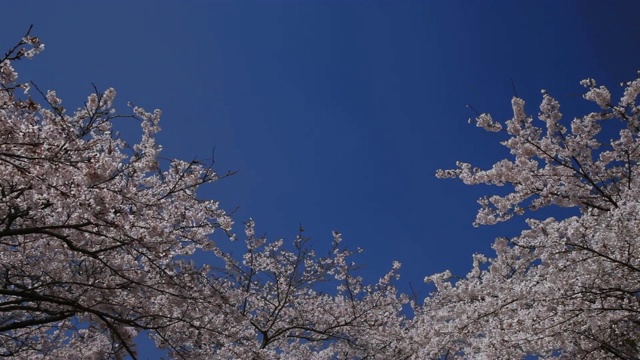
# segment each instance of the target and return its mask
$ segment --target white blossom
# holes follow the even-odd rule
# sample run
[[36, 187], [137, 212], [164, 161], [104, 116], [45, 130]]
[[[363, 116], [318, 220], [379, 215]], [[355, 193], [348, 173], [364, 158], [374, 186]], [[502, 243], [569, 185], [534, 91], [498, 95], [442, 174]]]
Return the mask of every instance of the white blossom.
[[[332, 247], [326, 256], [317, 256], [301, 233], [291, 244], [257, 237], [253, 220], [246, 224], [245, 253], [237, 256], [223, 250], [222, 244], [212, 242], [212, 234], [219, 229], [234, 240], [233, 219], [215, 200], [198, 198], [198, 189], [223, 177], [201, 162], [176, 160], [160, 163], [161, 146], [155, 142], [162, 111], [149, 112], [137, 106], [129, 117], [141, 122], [140, 142], [129, 146], [112, 131], [116, 91], [111, 88], [89, 95], [83, 105], [71, 113], [62, 108], [62, 101], [53, 90], [22, 99], [16, 90], [30, 87], [20, 83], [11, 62], [34, 55], [44, 47], [37, 38], [27, 35], [13, 51], [0, 60], [0, 322], [0, 357], [20, 359], [122, 359], [139, 357], [136, 336], [149, 336], [158, 348], [166, 350], [172, 359], [263, 359], [396, 358], [409, 356], [413, 348], [402, 346], [409, 320], [403, 313], [409, 298], [398, 293], [392, 282], [398, 277], [399, 262], [374, 285], [365, 285], [350, 259], [353, 252], [339, 246], [341, 235], [334, 231]], [[197, 252], [212, 263], [198, 266], [192, 256]]]
[[[467, 184], [509, 185], [511, 190], [505, 195], [485, 196], [479, 200], [481, 207], [476, 218], [476, 225], [488, 225], [507, 220], [515, 215], [553, 205], [579, 209], [579, 215], [561, 219], [527, 220], [529, 228], [513, 239], [499, 238], [494, 243], [495, 256], [474, 255], [472, 269], [466, 277], [451, 282], [449, 272], [426, 278], [436, 284], [437, 292], [426, 299], [415, 323], [424, 325], [417, 331], [418, 353], [426, 358], [469, 359], [520, 359], [535, 355], [541, 358], [586, 359], [636, 359], [640, 357], [640, 296], [640, 198], [639, 155], [640, 141], [639, 112], [634, 108], [640, 79], [629, 82], [618, 105], [612, 105], [610, 92], [604, 86], [596, 87], [596, 81], [588, 78], [580, 83], [589, 89], [584, 99], [596, 102], [604, 111], [573, 118], [569, 128], [562, 125], [559, 103], [545, 91], [539, 115], [546, 129], [534, 126], [524, 112], [523, 101], [514, 98], [514, 119], [507, 121], [507, 130], [511, 137], [502, 143], [510, 149], [511, 158], [499, 161], [489, 170], [474, 169], [471, 164], [459, 162], [456, 170], [439, 170], [439, 177], [458, 177]], [[616, 138], [608, 142], [598, 138], [603, 127], [621, 127]]]

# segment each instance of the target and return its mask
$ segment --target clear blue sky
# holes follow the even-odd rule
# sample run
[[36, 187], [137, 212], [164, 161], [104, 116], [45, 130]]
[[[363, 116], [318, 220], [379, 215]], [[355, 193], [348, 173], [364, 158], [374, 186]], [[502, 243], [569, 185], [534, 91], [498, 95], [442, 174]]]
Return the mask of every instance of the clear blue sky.
[[[403, 263], [401, 284], [412, 283], [424, 292], [423, 276], [448, 269], [463, 275], [470, 268], [472, 252], [487, 252], [494, 236], [517, 234], [520, 224], [474, 229], [471, 224], [478, 206], [474, 200], [488, 189], [467, 187], [457, 181], [434, 179], [436, 169], [453, 167], [457, 159], [487, 166], [506, 155], [496, 137], [466, 123], [473, 113], [464, 106], [471, 103], [478, 111], [492, 113], [495, 119], [509, 119], [512, 79], [529, 112], [536, 114], [542, 87], [560, 100], [564, 114], [572, 118], [576, 109], [595, 110], [580, 99], [580, 80], [589, 76], [620, 91], [617, 83], [633, 79], [640, 66], [640, 2], [634, 1], [230, 1], [52, 1], [2, 0], [1, 52], [19, 39], [31, 23], [47, 49], [33, 61], [18, 65], [24, 80], [33, 80], [42, 88], [57, 90], [67, 108], [79, 107], [94, 83], [100, 88], [113, 87], [118, 91], [119, 109], [125, 113], [127, 100], [149, 109], [163, 109], [160, 139], [167, 157], [207, 159], [214, 147], [217, 170], [238, 170], [238, 174], [206, 189], [201, 196], [217, 198], [227, 210], [239, 207], [235, 217], [239, 222], [253, 216], [260, 230], [272, 238], [292, 238], [302, 222], [308, 235], [320, 242], [329, 241], [331, 229], [342, 231], [346, 245], [366, 249], [357, 260], [367, 265], [364, 275], [374, 282], [396, 259]], [[133, 127], [123, 124], [125, 136]]]

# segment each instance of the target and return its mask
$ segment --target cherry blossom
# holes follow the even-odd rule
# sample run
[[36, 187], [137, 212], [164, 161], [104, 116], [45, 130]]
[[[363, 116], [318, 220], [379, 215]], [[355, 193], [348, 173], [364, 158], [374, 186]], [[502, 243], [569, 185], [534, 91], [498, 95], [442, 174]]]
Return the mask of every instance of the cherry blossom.
[[[447, 272], [426, 277], [438, 290], [426, 299], [417, 323], [423, 324], [413, 335], [423, 358], [517, 359], [536, 354], [539, 358], [593, 359], [636, 359], [640, 357], [640, 218], [640, 184], [638, 177], [640, 155], [639, 110], [636, 99], [640, 89], [640, 79], [626, 83], [623, 95], [617, 104], [612, 103], [610, 90], [603, 86], [597, 87], [594, 79], [587, 79], [580, 83], [588, 89], [583, 99], [596, 103], [595, 110], [566, 122], [562, 120], [559, 102], [544, 90], [538, 114], [542, 127], [524, 109], [525, 102], [518, 97], [512, 99], [513, 117], [502, 127], [495, 125], [487, 114], [480, 115], [476, 123], [487, 130], [506, 132], [509, 138], [501, 143], [510, 150], [511, 158], [496, 162], [491, 169], [483, 170], [459, 161], [457, 169], [438, 171], [437, 176], [444, 178], [460, 178], [466, 185], [484, 184], [510, 187], [510, 193], [481, 198], [475, 225], [490, 225], [549, 206], [579, 209], [578, 216], [527, 220], [529, 228], [515, 238], [498, 238], [493, 245], [496, 255], [490, 258], [479, 254], [474, 256], [473, 268], [465, 278], [457, 279]], [[618, 134], [613, 140], [604, 136]]]
[[[0, 356], [21, 359], [117, 359], [138, 358], [137, 337], [148, 336], [173, 359], [259, 359], [396, 358], [410, 354], [402, 345], [409, 319], [404, 315], [411, 302], [393, 287], [400, 264], [393, 264], [391, 271], [374, 284], [366, 286], [349, 257], [354, 253], [340, 246], [340, 234], [334, 233], [332, 250], [324, 257], [312, 251], [302, 233], [291, 244], [256, 237], [253, 220], [246, 223], [246, 253], [236, 258], [212, 241], [212, 234], [220, 230], [232, 240], [234, 219], [222, 209], [217, 201], [198, 197], [198, 189], [226, 176], [197, 161], [160, 160], [161, 149], [155, 138], [162, 113], [133, 106], [132, 115], [119, 115], [114, 108], [116, 90], [95, 91], [72, 113], [54, 90], [43, 91], [35, 83], [21, 84], [11, 62], [35, 56], [45, 46], [29, 33], [0, 60]], [[141, 135], [138, 143], [129, 144], [115, 134], [113, 122], [118, 118], [141, 123]], [[210, 264], [195, 264], [193, 254], [212, 260]]]

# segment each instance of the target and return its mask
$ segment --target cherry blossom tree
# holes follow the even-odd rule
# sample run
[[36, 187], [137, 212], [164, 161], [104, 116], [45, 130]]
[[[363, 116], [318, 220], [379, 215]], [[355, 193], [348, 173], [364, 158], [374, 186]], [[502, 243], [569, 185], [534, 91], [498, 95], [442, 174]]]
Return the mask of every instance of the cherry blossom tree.
[[492, 258], [479, 254], [474, 255], [472, 269], [466, 277], [456, 280], [449, 271], [431, 276], [425, 280], [435, 283], [437, 291], [426, 299], [412, 336], [419, 345], [419, 358], [518, 359], [532, 354], [542, 358], [591, 359], [640, 359], [640, 147], [640, 107], [635, 103], [640, 90], [640, 78], [625, 84], [622, 96], [616, 104], [607, 88], [588, 78], [580, 83], [588, 89], [583, 98], [597, 105], [586, 115], [563, 121], [558, 101], [544, 90], [538, 114], [540, 126], [525, 111], [525, 101], [515, 96], [512, 101], [513, 117], [504, 124], [495, 121], [487, 114], [478, 115], [476, 125], [488, 131], [506, 133], [507, 139], [501, 143], [510, 150], [511, 157], [495, 163], [491, 169], [483, 170], [459, 161], [457, 170], [438, 170], [437, 177], [458, 178], [468, 185], [483, 184], [510, 187], [506, 194], [482, 197], [475, 225], [491, 225], [544, 207], [553, 206], [577, 209], [578, 215], [555, 218], [526, 220], [529, 228], [515, 238], [498, 238], [493, 245], [496, 255]]
[[[303, 237], [302, 229], [291, 246], [287, 247], [283, 240], [269, 242], [263, 237], [255, 236], [255, 223], [251, 219], [245, 226], [245, 251], [241, 260], [216, 248], [216, 255], [224, 261], [224, 266], [215, 270], [219, 275], [218, 287], [236, 304], [237, 314], [233, 325], [238, 327], [233, 341], [216, 349], [215, 358], [259, 358], [368, 359], [408, 358], [411, 352], [404, 344], [405, 331], [411, 320], [404, 315], [403, 306], [411, 303], [406, 296], [398, 293], [392, 282], [398, 278], [399, 263], [395, 262], [390, 272], [385, 275], [374, 285], [364, 285], [362, 278], [355, 275], [357, 265], [348, 259], [355, 253], [341, 247], [341, 235], [334, 231], [332, 245], [326, 256], [319, 256], [306, 244], [310, 239]], [[189, 339], [179, 341], [197, 347]], [[211, 349], [206, 349], [202, 355], [211, 354]]]
[[[118, 115], [113, 108], [115, 90], [96, 91], [75, 111], [67, 113], [55, 91], [42, 91], [33, 83], [19, 83], [12, 62], [36, 55], [45, 46], [29, 33], [0, 60], [0, 356], [14, 358], [137, 359], [136, 336], [147, 335], [173, 358], [242, 358], [246, 359], [305, 358], [402, 358], [410, 355], [401, 344], [410, 320], [404, 316], [409, 299], [397, 292], [392, 283], [397, 276], [398, 264], [375, 285], [367, 285], [356, 275], [349, 251], [339, 246], [340, 236], [335, 232], [332, 249], [324, 258], [311, 251], [302, 233], [289, 247], [282, 240], [271, 242], [255, 235], [253, 220], [246, 224], [246, 253], [236, 259], [212, 241], [211, 234], [217, 230], [232, 236], [233, 219], [215, 201], [198, 198], [197, 189], [226, 176], [197, 161], [163, 160], [158, 156], [161, 149], [153, 137], [159, 130], [160, 110], [149, 112], [137, 106], [129, 116]], [[137, 144], [129, 145], [113, 130], [113, 121], [121, 117], [140, 121], [141, 137]], [[210, 265], [199, 265], [192, 261], [195, 253], [212, 258]]]

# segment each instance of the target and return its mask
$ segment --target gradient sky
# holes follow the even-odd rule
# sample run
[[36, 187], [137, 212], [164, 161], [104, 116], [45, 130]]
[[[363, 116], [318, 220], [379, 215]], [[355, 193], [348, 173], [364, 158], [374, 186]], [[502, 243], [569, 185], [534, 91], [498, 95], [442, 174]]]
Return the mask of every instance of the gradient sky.
[[[114, 87], [118, 92], [118, 110], [128, 112], [127, 100], [148, 109], [163, 109], [159, 139], [166, 157], [209, 159], [215, 146], [215, 168], [223, 172], [231, 169], [239, 173], [201, 191], [201, 196], [218, 199], [227, 211], [236, 208], [236, 222], [253, 217], [259, 231], [273, 239], [294, 237], [301, 222], [318, 248], [330, 243], [332, 229], [341, 231], [346, 245], [366, 249], [356, 260], [366, 265], [363, 276], [373, 282], [398, 259], [403, 265], [401, 288], [406, 291], [410, 282], [423, 297], [429, 289], [421, 282], [426, 275], [449, 269], [462, 276], [470, 267], [473, 252], [488, 252], [495, 236], [516, 235], [522, 228], [521, 219], [502, 226], [472, 228], [478, 196], [497, 189], [464, 186], [460, 181], [435, 179], [437, 168], [453, 168], [456, 160], [470, 161], [485, 168], [506, 155], [497, 135], [486, 133], [466, 122], [473, 114], [465, 104], [503, 121], [510, 117], [510, 100], [515, 91], [527, 101], [527, 111], [536, 115], [543, 87], [559, 100], [567, 119], [596, 108], [581, 99], [580, 80], [591, 76], [620, 94], [619, 82], [633, 80], [640, 67], [640, 21], [640, 1], [230, 1], [55, 1], [1, 0], [0, 11], [3, 15], [0, 50], [10, 48], [33, 23], [33, 33], [46, 44], [46, 50], [32, 61], [16, 64], [22, 81], [33, 80], [42, 89], [55, 89], [68, 108], [79, 107], [95, 83], [100, 89]], [[136, 125], [123, 120], [119, 125], [125, 138], [136, 139]]]

